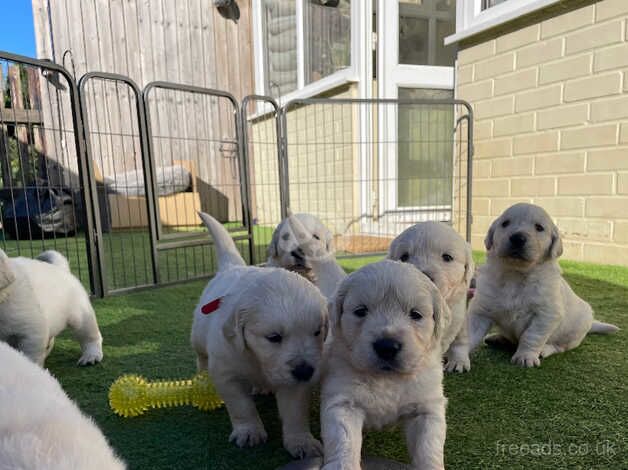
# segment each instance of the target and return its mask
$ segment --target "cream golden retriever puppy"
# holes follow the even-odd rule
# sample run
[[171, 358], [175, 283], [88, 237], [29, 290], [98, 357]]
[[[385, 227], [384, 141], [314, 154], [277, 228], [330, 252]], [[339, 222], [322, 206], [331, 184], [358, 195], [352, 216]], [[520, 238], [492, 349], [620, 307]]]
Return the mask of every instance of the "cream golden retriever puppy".
[[56, 380], [45, 370], [37, 366], [25, 356], [0, 341], [0, 469], [63, 470], [87, 469], [100, 470], [121, 470], [127, 467], [118, 459], [101, 432], [91, 419], [82, 414], [78, 407], [70, 400]]
[[487, 252], [487, 263], [479, 269], [476, 291], [469, 308], [470, 350], [476, 348], [491, 327], [496, 325], [501, 335], [493, 341], [506, 341], [516, 346], [516, 351], [512, 358], [512, 362], [524, 367], [538, 366], [542, 358], [577, 347], [588, 333], [610, 333], [618, 330], [616, 326], [594, 320], [591, 306], [576, 295], [562, 276], [558, 261], [563, 249], [559, 231], [545, 210], [536, 205], [521, 203], [511, 207], [492, 223], [485, 240]]
[[281, 222], [274, 231], [268, 250], [268, 256], [267, 266], [281, 267], [300, 273], [316, 285], [327, 299], [331, 298], [341, 281], [347, 276], [336, 260], [334, 254], [333, 237], [330, 231], [317, 217], [307, 213], [291, 214]]
[[36, 259], [20, 257], [10, 258], [0, 249], [0, 339], [22, 352], [33, 361], [42, 366], [52, 349], [55, 337], [68, 327], [72, 328], [81, 346], [82, 354], [78, 361], [79, 365], [93, 364], [102, 361], [102, 338], [89, 297], [81, 283], [71, 272], [66, 257], [55, 251], [46, 251]]
[[444, 297], [451, 311], [451, 323], [443, 333], [442, 345], [446, 360], [445, 371], [463, 372], [471, 369], [468, 353], [467, 310], [467, 298], [469, 286], [474, 272], [474, 265], [470, 246], [454, 229], [445, 223], [435, 222], [422, 222], [408, 228], [392, 241], [387, 258], [414, 265], [434, 282]]
[[324, 447], [324, 469], [359, 470], [363, 428], [378, 428], [399, 422], [404, 425], [408, 450], [411, 456], [413, 468], [424, 469], [444, 469], [443, 455], [446, 431], [445, 410], [446, 401], [442, 385], [441, 340], [450, 316], [447, 305], [437, 288], [426, 276], [412, 266], [393, 261], [386, 260], [366, 266], [351, 274], [342, 282], [331, 305], [332, 329], [333, 333], [326, 352], [321, 394], [321, 424]]
[[205, 289], [195, 310], [191, 336], [192, 345], [197, 354], [199, 370], [207, 370], [226, 405], [233, 428], [230, 440], [240, 447], [258, 445], [266, 440], [267, 434], [257, 412], [252, 395], [254, 389], [274, 392], [282, 422], [284, 447], [292, 456], [300, 458], [321, 455], [321, 444], [310, 433], [308, 412], [311, 386], [318, 381], [323, 343], [327, 328], [327, 310], [325, 300], [316, 287], [299, 275], [280, 268], [263, 268], [246, 266], [232, 239], [222, 225], [209, 215], [201, 213], [201, 218], [213, 237], [218, 260], [218, 272]]

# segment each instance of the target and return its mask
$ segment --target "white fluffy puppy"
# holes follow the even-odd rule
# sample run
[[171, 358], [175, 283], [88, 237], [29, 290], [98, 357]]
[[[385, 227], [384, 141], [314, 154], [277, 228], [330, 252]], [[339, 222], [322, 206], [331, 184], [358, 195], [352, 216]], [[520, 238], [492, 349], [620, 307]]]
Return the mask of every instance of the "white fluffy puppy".
[[324, 469], [359, 469], [363, 428], [378, 428], [401, 421], [405, 427], [407, 447], [412, 459], [413, 469], [444, 469], [443, 453], [446, 432], [445, 405], [442, 383], [443, 373], [440, 344], [442, 333], [449, 320], [449, 310], [440, 292], [428, 278], [412, 266], [393, 261], [385, 260], [364, 267], [351, 274], [342, 283], [330, 308], [333, 323], [330, 344], [325, 356], [321, 396], [321, 423], [324, 448]]
[[392, 241], [387, 258], [411, 264], [421, 271], [434, 282], [444, 297], [451, 311], [452, 319], [448, 328], [443, 332], [442, 345], [446, 360], [445, 369], [449, 371], [462, 372], [471, 368], [468, 354], [467, 309], [467, 298], [469, 286], [474, 272], [474, 265], [470, 246], [454, 229], [445, 223], [435, 222], [422, 222], [408, 228]]
[[222, 225], [209, 215], [201, 213], [201, 217], [213, 237], [218, 260], [218, 272], [205, 288], [194, 314], [191, 341], [197, 354], [199, 370], [208, 370], [218, 392], [225, 402], [233, 428], [230, 440], [240, 447], [256, 445], [266, 440], [267, 435], [256, 409], [251, 394], [252, 390], [268, 390], [274, 392], [282, 422], [284, 448], [295, 457], [313, 457], [321, 454], [321, 444], [310, 433], [308, 412], [311, 385], [318, 380], [323, 343], [327, 329], [327, 312], [325, 300], [316, 287], [299, 275], [283, 269], [246, 266], [232, 239]]
[[346, 274], [336, 261], [334, 254], [332, 233], [318, 218], [310, 214], [300, 213], [302, 214], [291, 214], [278, 225], [274, 232], [268, 250], [269, 257], [266, 265], [280, 267], [300, 273], [316, 285], [327, 299], [331, 298], [342, 280], [346, 277]]
[[71, 273], [68, 262], [64, 256], [55, 251], [46, 251], [34, 259], [21, 257], [10, 258], [0, 249], [0, 340], [8, 343], [42, 366], [52, 349], [55, 337], [68, 326], [72, 328], [81, 346], [82, 354], [78, 362], [80, 366], [102, 361], [102, 338], [88, 294], [78, 279]]
[[476, 292], [469, 306], [470, 350], [474, 350], [494, 323], [502, 334], [498, 341], [507, 341], [517, 346], [516, 352], [512, 358], [513, 363], [526, 367], [538, 366], [542, 358], [577, 347], [588, 333], [609, 333], [617, 330], [617, 326], [594, 321], [592, 307], [575, 294], [562, 276], [558, 261], [563, 249], [559, 231], [545, 210], [536, 205], [521, 203], [511, 207], [492, 223], [485, 240], [487, 251], [487, 263], [479, 269]]
[[0, 341], [0, 426], [0, 469], [30, 469], [63, 470], [73, 469], [116, 470], [126, 468], [125, 464], [118, 459], [101, 432], [91, 419], [82, 414], [78, 407], [68, 398], [57, 381], [45, 370], [35, 365], [24, 356]]

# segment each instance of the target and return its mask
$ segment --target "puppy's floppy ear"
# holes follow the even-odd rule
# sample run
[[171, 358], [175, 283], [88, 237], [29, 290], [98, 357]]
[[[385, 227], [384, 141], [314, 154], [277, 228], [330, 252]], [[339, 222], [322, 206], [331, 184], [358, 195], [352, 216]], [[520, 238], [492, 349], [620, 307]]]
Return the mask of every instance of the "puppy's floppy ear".
[[434, 326], [434, 336], [439, 341], [443, 333], [451, 321], [451, 312], [439, 290], [435, 287], [431, 289], [432, 297], [433, 312]]
[[247, 311], [236, 304], [228, 315], [227, 319], [223, 325], [222, 330], [223, 334], [227, 340], [234, 344], [238, 351], [243, 352], [246, 350], [247, 346], [244, 334], [245, 323]]
[[4, 251], [0, 249], [0, 290], [1, 290], [7, 287], [15, 281], [15, 275], [10, 265], [8, 257]]
[[548, 250], [548, 258], [555, 259], [561, 256], [563, 252], [563, 246], [561, 237], [558, 228], [555, 224], [552, 224], [551, 237], [551, 243]]
[[279, 256], [278, 252], [278, 248], [279, 238], [282, 226], [283, 226], [283, 222], [276, 227], [273, 233], [271, 241], [268, 247], [268, 255], [269, 259], [273, 259]]
[[465, 242], [465, 267], [464, 280], [468, 288], [473, 277], [475, 271], [475, 267], [472, 255], [472, 251], [471, 247], [469, 243]]
[[328, 305], [329, 316], [331, 325], [334, 330], [339, 330], [340, 328], [341, 319], [343, 312], [343, 306], [344, 302], [348, 289], [348, 283], [346, 278], [340, 285], [336, 291], [333, 297], [330, 301]]
[[488, 251], [492, 248], [493, 244], [494, 233], [497, 227], [498, 221], [499, 223], [500, 218], [497, 218], [491, 225], [488, 231], [484, 241], [485, 246]]

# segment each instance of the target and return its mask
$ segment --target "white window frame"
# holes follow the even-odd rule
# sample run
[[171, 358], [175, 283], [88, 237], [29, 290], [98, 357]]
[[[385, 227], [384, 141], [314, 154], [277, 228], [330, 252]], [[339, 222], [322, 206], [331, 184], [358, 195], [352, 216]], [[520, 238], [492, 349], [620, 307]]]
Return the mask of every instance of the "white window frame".
[[557, 3], [562, 0], [508, 0], [485, 10], [481, 9], [482, 0], [458, 0], [456, 5], [457, 9], [456, 14], [456, 33], [445, 38], [445, 44], [448, 45], [457, 42], [524, 15]]
[[[305, 85], [304, 69], [304, 34], [303, 13], [306, 0], [294, 0], [296, 4], [297, 30], [297, 89], [275, 99], [280, 106], [292, 100], [312, 97], [346, 84], [360, 82], [360, 59], [363, 55], [363, 48], [368, 47], [362, 42], [361, 29], [364, 25], [361, 19], [364, 7], [360, 0], [352, 0], [350, 13], [351, 21], [351, 29], [350, 64], [347, 68], [340, 70], [312, 83]], [[265, 88], [265, 69], [264, 65], [265, 55], [264, 51], [265, 43], [262, 22], [262, 0], [252, 0], [252, 9], [254, 56], [255, 86], [256, 94], [261, 95], [272, 96]]]

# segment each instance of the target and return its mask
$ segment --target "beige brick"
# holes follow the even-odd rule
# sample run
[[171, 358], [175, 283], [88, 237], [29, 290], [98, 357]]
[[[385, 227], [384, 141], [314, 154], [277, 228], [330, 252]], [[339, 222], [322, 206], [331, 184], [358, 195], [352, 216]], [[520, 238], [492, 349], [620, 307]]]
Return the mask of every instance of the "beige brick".
[[534, 113], [529, 113], [527, 114], [516, 114], [511, 116], [496, 118], [494, 121], [494, 125], [493, 132], [495, 137], [524, 133], [534, 131], [535, 119]]
[[486, 80], [484, 81], [465, 85], [458, 87], [459, 93], [459, 98], [472, 102], [493, 97], [493, 80]]
[[477, 160], [477, 159], [473, 161], [473, 174], [474, 178], [488, 178], [491, 176], [492, 160]]
[[593, 70], [597, 72], [612, 69], [617, 69], [623, 67], [628, 66], [628, 44], [622, 44], [617, 46], [602, 49], [595, 52], [593, 64]]
[[526, 196], [530, 197], [535, 196], [540, 196], [555, 195], [555, 182], [554, 178], [546, 177], [533, 177], [529, 178], [513, 179], [511, 182], [511, 196]]
[[533, 163], [533, 157], [517, 157], [515, 158], [509, 158], [497, 159], [492, 162], [492, 176], [496, 177], [513, 176], [523, 176], [532, 175]]
[[587, 54], [541, 65], [539, 73], [539, 84], [545, 84], [589, 75], [591, 71], [592, 58], [592, 54]]
[[628, 173], [619, 173], [618, 175], [617, 186], [617, 190], [618, 194], [622, 194], [624, 195], [628, 194]]
[[628, 13], [628, 2], [625, 0], [606, 0], [596, 4], [596, 18], [598, 21], [626, 14]]
[[475, 80], [479, 80], [491, 77], [495, 77], [514, 70], [514, 53], [510, 53], [498, 56], [487, 61], [478, 63], [474, 65], [474, 76]]
[[588, 6], [583, 8], [557, 16], [551, 19], [544, 21], [541, 26], [541, 37], [544, 39], [548, 37], [553, 36], [570, 31], [582, 28], [584, 26], [592, 24], [594, 19], [594, 6]]
[[527, 69], [525, 70], [504, 76], [495, 80], [494, 89], [495, 96], [501, 95], [527, 89], [536, 87], [537, 83], [537, 69]]
[[502, 36], [496, 40], [497, 53], [499, 53], [514, 49], [519, 48], [525, 45], [533, 43], [539, 39], [540, 31], [540, 24], [535, 24]]
[[539, 133], [532, 135], [518, 136], [514, 138], [513, 154], [517, 155], [522, 154], [527, 154], [546, 153], [558, 150], [558, 132], [549, 132], [545, 133]]
[[479, 179], [474, 181], [473, 192], [476, 197], [484, 197], [507, 196], [509, 193], [509, 179], [487, 179], [485, 180]]
[[[624, 85], [623, 90], [626, 92], [628, 92], [628, 70], [627, 70], [625, 71], [624, 72]], [[628, 28], [627, 26], [627, 30], [628, 32]]]
[[495, 217], [483, 215], [476, 215], [474, 212], [473, 223], [473, 230], [481, 240], [480, 239], [479, 249], [484, 249], [484, 245], [483, 240]]
[[487, 198], [473, 198], [473, 215], [480, 215], [489, 216], [490, 212], [491, 199]]
[[541, 130], [544, 129], [550, 129], [577, 125], [586, 123], [588, 118], [588, 104], [576, 104], [578, 105], [562, 106], [547, 110], [538, 112], [538, 119], [537, 128]]
[[617, 135], [617, 125], [613, 124], [593, 126], [566, 130], [561, 131], [561, 149], [566, 149], [585, 148], [597, 146], [612, 145], [616, 143]]
[[583, 243], [581, 242], [564, 239], [562, 240], [563, 246], [563, 252], [562, 259], [571, 260], [582, 261]]
[[618, 243], [628, 243], [628, 221], [618, 221], [614, 223], [614, 231], [613, 240]]
[[571, 197], [553, 197], [551, 198], [535, 198], [534, 203], [544, 207], [547, 212], [553, 217], [579, 217], [584, 215], [585, 202], [583, 198]]
[[512, 141], [509, 139], [494, 139], [475, 143], [475, 151], [474, 158], [478, 159], [487, 158], [492, 158], [510, 156], [512, 155]]
[[591, 121], [596, 122], [611, 120], [618, 120], [622, 118], [628, 118], [628, 96], [622, 96], [622, 97], [601, 101], [595, 102], [591, 104]]
[[475, 105], [475, 116], [477, 119], [481, 119], [503, 115], [512, 114], [514, 110], [514, 96], [505, 96], [507, 97], [498, 98], [480, 102]]
[[486, 233], [482, 234], [476, 227], [474, 223], [473, 227], [474, 232], [475, 231], [477, 230], [477, 233], [472, 234], [471, 241], [471, 245], [473, 250], [485, 251], [484, 241], [486, 234]]
[[538, 89], [528, 92], [517, 94], [515, 98], [515, 111], [518, 112], [536, 109], [540, 109], [557, 105], [561, 102], [562, 92], [562, 85], [557, 84], [547, 87]]
[[613, 175], [609, 174], [584, 174], [586, 175], [563, 176], [558, 178], [558, 195], [604, 195], [613, 193]]
[[612, 219], [621, 218], [628, 219], [628, 197], [612, 196], [614, 197], [591, 197], [586, 200], [585, 214], [589, 217], [596, 217]]
[[516, 56], [516, 66], [520, 69], [524, 68], [544, 62], [548, 62], [552, 60], [560, 58], [562, 54], [563, 40], [562, 38], [557, 38], [552, 40], [538, 43], [517, 51]]
[[540, 175], [549, 174], [572, 173], [580, 173], [584, 171], [585, 165], [585, 156], [584, 152], [580, 152], [576, 153], [553, 154], [545, 155], [539, 155], [535, 157], [535, 174]]
[[626, 263], [626, 247], [621, 245], [598, 244], [590, 243], [585, 243], [583, 247], [583, 261], [605, 264], [617, 264], [622, 265]]
[[565, 102], [569, 102], [600, 97], [616, 94], [621, 92], [621, 72], [613, 72], [603, 75], [598, 75], [568, 82], [565, 85], [563, 97]]
[[608, 170], [615, 170], [628, 169], [628, 148], [615, 148], [611, 149], [608, 149], [589, 151], [587, 157], [587, 170], [593, 171]]
[[612, 222], [592, 219], [572, 218], [558, 218], [556, 221], [559, 229], [562, 235], [571, 238], [584, 238], [596, 240], [610, 240], [611, 236], [611, 223]]
[[456, 67], [456, 80], [458, 85], [466, 84], [473, 81], [473, 65], [462, 66]]
[[463, 50], [459, 51], [458, 56], [458, 61], [459, 65], [464, 65], [476, 62], [483, 59], [487, 58], [495, 54], [495, 41], [491, 40]]
[[597, 48], [616, 43], [621, 42], [623, 38], [622, 21], [618, 20], [589, 28], [573, 33], [566, 37], [565, 50], [567, 55], [577, 53], [586, 50]]
[[507, 209], [513, 205], [521, 202], [528, 203], [532, 203], [532, 198], [495, 198], [491, 200], [491, 215], [495, 217], [500, 215]]
[[628, 123], [622, 123], [621, 126], [620, 131], [619, 142], [622, 144], [628, 144]]
[[489, 119], [490, 120], [479, 121], [474, 123], [474, 138], [476, 141], [492, 137], [493, 121]]

